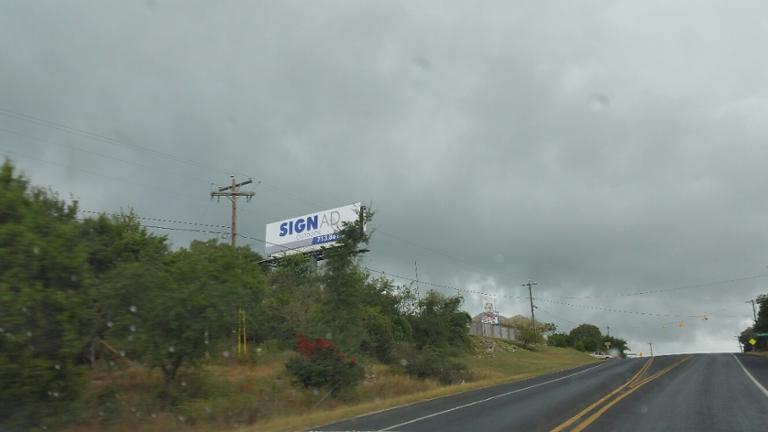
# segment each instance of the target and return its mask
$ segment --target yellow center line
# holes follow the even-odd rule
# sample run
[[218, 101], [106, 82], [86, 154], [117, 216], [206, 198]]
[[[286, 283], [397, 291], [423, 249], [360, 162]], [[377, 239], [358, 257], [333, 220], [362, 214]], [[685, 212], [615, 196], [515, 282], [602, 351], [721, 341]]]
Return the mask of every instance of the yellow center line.
[[590, 416], [581, 423], [572, 429], [571, 432], [580, 432], [593, 423], [613, 406], [623, 399], [639, 389], [646, 384], [662, 376], [692, 357], [689, 356], [684, 358], [672, 365], [664, 369], [641, 381], [640, 383], [633, 387], [628, 391], [618, 396]]
[[592, 404], [562, 424], [551, 430], [551, 432], [560, 432], [574, 423], [589, 412], [626, 387], [639, 380], [642, 376], [650, 367], [653, 362], [654, 357], [651, 357], [638, 371], [635, 375], [634, 375], [625, 383]]

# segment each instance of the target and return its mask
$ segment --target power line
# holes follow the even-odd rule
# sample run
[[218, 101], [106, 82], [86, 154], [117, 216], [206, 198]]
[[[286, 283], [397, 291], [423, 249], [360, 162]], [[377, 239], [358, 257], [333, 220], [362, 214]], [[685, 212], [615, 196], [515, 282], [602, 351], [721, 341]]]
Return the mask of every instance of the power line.
[[385, 231], [379, 229], [377, 231], [378, 233], [414, 247], [420, 249], [436, 254], [471, 267], [477, 270], [488, 271], [488, 269], [481, 267], [462, 259], [430, 247], [424, 246], [411, 240], [407, 239]]
[[207, 164], [188, 159], [182, 158], [172, 154], [137, 144], [121, 141], [103, 134], [86, 130], [23, 113], [6, 108], [0, 108], [0, 115], [14, 118], [67, 133], [81, 136], [98, 141], [120, 146], [129, 147], [142, 151], [151, 153], [157, 156], [180, 163], [199, 168], [206, 168], [222, 172], [226, 172], [227, 170]]
[[595, 296], [550, 296], [550, 297], [562, 299], [598, 299], [611, 298], [628, 297], [662, 293], [691, 289], [708, 287], [732, 283], [764, 278], [768, 277], [768, 273], [759, 274], [727, 279], [704, 283], [693, 284], [674, 287], [649, 290], [626, 293], [610, 294]]
[[628, 314], [651, 317], [666, 317], [689, 318], [695, 318], [704, 319], [705, 315], [686, 315], [637, 311], [605, 307], [596, 305], [588, 305], [574, 304], [541, 298], [535, 298], [536, 300], [554, 304], [564, 305], [569, 307], [603, 311], [607, 312]]
[[[24, 121], [41, 126], [113, 145], [128, 147], [153, 154], [169, 160], [195, 167], [211, 169], [220, 172], [232, 173], [232, 170], [225, 170], [219, 167], [186, 158], [182, 158], [171, 153], [158, 150], [145, 146], [133, 143], [121, 141], [103, 134], [72, 126], [14, 110], [0, 107], [0, 115]], [[417, 248], [434, 253], [469, 266], [484, 271], [489, 270], [433, 248], [428, 247], [385, 231], [379, 231], [380, 233]], [[316, 202], [288, 192], [284, 189], [270, 183], [259, 180], [259, 183], [263, 185], [281, 192], [281, 194], [303, 203], [315, 206], [322, 206]], [[242, 173], [237, 174], [252, 178], [255, 176]], [[18, 135], [25, 135], [15, 131], [5, 130]]]
[[179, 196], [191, 197], [193, 195], [158, 187], [157, 185], [152, 185], [144, 183], [131, 181], [123, 178], [115, 177], [103, 174], [74, 166], [70, 164], [56, 162], [50, 161], [19, 152], [16, 150], [10, 150], [6, 148], [0, 148], [0, 153], [1, 153], [10, 158], [15, 157], [20, 157], [68, 169], [79, 171], [91, 175], [115, 181], [120, 183], [131, 184], [147, 189], [148, 188], [154, 190]]
[[438, 288], [442, 288], [459, 292], [463, 292], [472, 294], [476, 294], [487, 297], [496, 298], [521, 299], [526, 299], [528, 297], [494, 294], [482, 291], [456, 287], [449, 285], [430, 282], [401, 275], [371, 268], [366, 266], [364, 269], [370, 272], [380, 274], [386, 277], [391, 277]]
[[186, 228], [170, 227], [153, 225], [139, 224], [143, 227], [148, 228], [165, 230], [172, 231], [177, 231], [199, 233], [213, 234], [221, 236], [229, 235], [229, 232], [223, 231], [215, 231], [200, 229]]
[[[474, 290], [443, 284], [425, 281], [418, 278], [413, 278], [389, 272], [374, 269], [366, 266], [364, 269], [370, 272], [429, 286], [436, 288], [442, 288], [462, 293], [474, 294], [494, 298], [521, 299], [537, 300], [553, 304], [563, 305], [573, 308], [578, 308], [651, 317], [666, 317], [708, 319], [708, 314], [692, 315], [670, 314], [612, 308], [596, 305], [588, 305], [574, 304], [545, 298], [528, 296], [528, 297], [521, 296], [501, 295], [478, 290]], [[230, 228], [226, 226], [168, 219], [154, 218], [144, 218], [142, 219], [202, 226], [225, 228]], [[180, 231], [208, 233], [220, 235], [226, 233], [222, 231], [216, 231], [165, 227], [161, 226], [144, 225], [151, 228]], [[288, 247], [267, 241], [263, 239], [237, 233], [239, 237], [281, 247], [286, 251], [294, 251], [298, 249]], [[99, 213], [94, 211], [83, 211], [90, 213]], [[530, 285], [537, 285], [534, 281]], [[541, 308], [538, 306], [532, 306], [536, 308]]]
[[[231, 228], [229, 226], [196, 222], [186, 221], [173, 219], [163, 218], [159, 218], [147, 217], [135, 215], [130, 216], [140, 220], [180, 224], [186, 225], [201, 226], [215, 228], [220, 228], [229, 230]], [[101, 215], [102, 214], [112, 216], [126, 216], [126, 213], [113, 213], [79, 209], [79, 212], [89, 214]]]
[[561, 314], [556, 314], [543, 308], [539, 306], [536, 308], [540, 311], [538, 312], [543, 312], [547, 315], [552, 316], [554, 319], [566, 322], [576, 326], [580, 325], [581, 324], [563, 317]]
[[44, 144], [52, 144], [66, 147], [81, 152], [94, 155], [106, 159], [110, 159], [124, 163], [159, 172], [166, 174], [171, 174], [186, 178], [208, 183], [210, 179], [206, 179], [182, 173], [174, 172], [129, 160], [87, 149], [63, 142], [60, 142], [55, 144], [43, 139], [17, 131], [1, 127], [0, 126], [0, 131], [18, 136], [30, 141], [38, 142]]
[[[167, 231], [173, 231], [186, 232], [208, 234], [212, 234], [218, 236], [228, 235], [230, 233], [226, 231], [215, 231], [203, 229], [188, 228], [172, 227], [156, 225], [148, 224], [143, 224], [139, 223], [139, 226], [144, 227], [142, 228], [157, 229]], [[86, 219], [77, 219], [83, 221]]]

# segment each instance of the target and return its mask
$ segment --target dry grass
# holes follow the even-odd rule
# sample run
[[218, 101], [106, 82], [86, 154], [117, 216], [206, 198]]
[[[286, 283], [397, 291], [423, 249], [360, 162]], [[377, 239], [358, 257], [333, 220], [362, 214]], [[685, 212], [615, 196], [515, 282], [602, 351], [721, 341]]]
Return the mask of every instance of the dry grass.
[[[96, 370], [91, 373], [87, 394], [91, 409], [88, 421], [67, 428], [68, 432], [103, 430], [117, 432], [185, 430], [194, 431], [222, 430], [245, 427], [249, 431], [282, 431], [299, 430], [385, 409], [501, 383], [514, 381], [595, 361], [585, 354], [565, 349], [542, 347], [535, 351], [522, 350], [509, 343], [477, 339], [477, 353], [464, 358], [473, 371], [474, 381], [446, 387], [430, 380], [415, 379], [395, 369], [379, 364], [368, 364], [366, 379], [360, 386], [338, 398], [327, 397], [321, 392], [299, 389], [291, 384], [282, 364], [291, 353], [270, 354], [246, 363], [232, 362], [226, 365], [206, 366], [207, 375], [189, 386], [202, 386], [205, 397], [191, 396], [175, 408], [158, 406], [155, 396], [163, 388], [163, 376], [156, 371], [148, 371], [136, 365], [127, 365], [119, 369]], [[111, 422], [99, 415], [98, 394], [116, 388], [120, 411], [111, 414]]]

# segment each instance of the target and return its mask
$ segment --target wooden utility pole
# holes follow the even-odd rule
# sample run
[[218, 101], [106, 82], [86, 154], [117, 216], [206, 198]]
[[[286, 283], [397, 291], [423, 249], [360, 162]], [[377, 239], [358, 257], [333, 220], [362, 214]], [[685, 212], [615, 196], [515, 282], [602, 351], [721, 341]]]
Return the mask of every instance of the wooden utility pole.
[[254, 192], [240, 192], [239, 187], [252, 183], [252, 178], [240, 183], [236, 183], [235, 176], [231, 176], [231, 185], [217, 189], [219, 190], [210, 193], [211, 198], [215, 197], [218, 199], [225, 197], [230, 199], [232, 207], [231, 224], [231, 246], [236, 247], [237, 229], [237, 201], [238, 197], [246, 197], [246, 201], [250, 201], [255, 194]]
[[753, 299], [749, 300], [745, 303], [751, 303], [753, 312], [753, 318], [756, 325], [757, 322], [756, 309], [755, 304], [755, 300]]
[[532, 286], [538, 285], [536, 284], [538, 283], [531, 281], [529, 278], [528, 282], [523, 284], [522, 286], [527, 286], [529, 291], [529, 295], [531, 311], [531, 326], [535, 336], [536, 332], [535, 321], [535, 316], [534, 311], [535, 307], [533, 302], [532, 291]]

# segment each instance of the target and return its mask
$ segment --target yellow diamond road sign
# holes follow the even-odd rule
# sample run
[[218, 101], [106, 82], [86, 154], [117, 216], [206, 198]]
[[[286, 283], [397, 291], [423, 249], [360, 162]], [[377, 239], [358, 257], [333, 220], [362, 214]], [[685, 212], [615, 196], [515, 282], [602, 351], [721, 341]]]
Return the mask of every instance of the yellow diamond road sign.
[[752, 345], [754, 346], [757, 342], [758, 341], [753, 338], [751, 338], [748, 342]]

